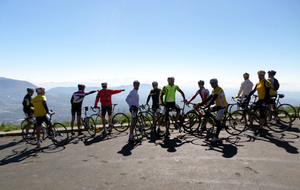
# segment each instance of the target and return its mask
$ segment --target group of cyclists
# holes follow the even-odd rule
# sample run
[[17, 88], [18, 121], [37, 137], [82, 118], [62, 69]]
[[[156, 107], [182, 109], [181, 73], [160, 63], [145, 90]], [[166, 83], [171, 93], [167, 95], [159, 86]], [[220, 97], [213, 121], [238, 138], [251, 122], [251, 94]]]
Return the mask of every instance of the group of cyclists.
[[[204, 81], [199, 79], [198, 83], [199, 89], [191, 99], [187, 100], [183, 91], [178, 86], [174, 84], [176, 78], [172, 77], [167, 77], [168, 85], [162, 87], [162, 89], [158, 88], [158, 83], [155, 81], [151, 83], [153, 88], [150, 92], [147, 98], [146, 104], [148, 105], [151, 97], [152, 101], [152, 109], [155, 121], [159, 117], [162, 111], [161, 106], [168, 107], [164, 111], [169, 112], [170, 109], [176, 110], [175, 127], [179, 127], [180, 107], [176, 104], [175, 99], [176, 90], [180, 93], [183, 99], [184, 103], [188, 104], [195, 99], [198, 94], [199, 94], [202, 100], [195, 105], [199, 108], [203, 106], [208, 107], [214, 104], [215, 105], [212, 111], [216, 112], [217, 130], [213, 137], [209, 141], [219, 141], [219, 135], [222, 128], [221, 121], [227, 111], [228, 105], [223, 89], [218, 85], [218, 81], [216, 78], [212, 78], [209, 82], [212, 88], [211, 94], [209, 94], [209, 90], [204, 87]], [[265, 114], [266, 106], [275, 106], [272, 97], [276, 96], [279, 85], [278, 81], [275, 77], [276, 71], [272, 70], [268, 71], [268, 79], [265, 78], [266, 71], [260, 70], [257, 72], [259, 81], [258, 81], [253, 90], [253, 83], [250, 81], [248, 72], [243, 74], [244, 80], [241, 84], [238, 96], [241, 96], [245, 101], [249, 102], [253, 94], [257, 91], [258, 97], [259, 100], [256, 103], [260, 110], [260, 127], [258, 131], [255, 131], [255, 135], [262, 135], [262, 129], [265, 122]], [[98, 92], [95, 101], [94, 107], [98, 107], [99, 100], [101, 104], [101, 116], [104, 121], [107, 113], [109, 119], [109, 123], [111, 123], [112, 115], [112, 96], [126, 90], [124, 89], [111, 90], [107, 88], [107, 83], [105, 82], [101, 83], [102, 89], [88, 92], [85, 92], [85, 85], [81, 84], [78, 85], [78, 91], [74, 92], [71, 98], [71, 113], [72, 117], [71, 124], [71, 134], [74, 135], [73, 127], [74, 127], [75, 116], [77, 116], [78, 135], [82, 135], [81, 127], [81, 117], [82, 103], [85, 96], [93, 93]], [[44, 88], [39, 87], [35, 89], [38, 95], [32, 99], [31, 97], [34, 93], [34, 88], [27, 88], [28, 92], [23, 101], [24, 113], [30, 122], [34, 116], [36, 119], [37, 147], [40, 147], [40, 129], [43, 122], [49, 122], [47, 115], [49, 112], [46, 101], [45, 92]], [[133, 134], [138, 112], [139, 102], [139, 96], [138, 92], [140, 83], [137, 79], [133, 83], [133, 88], [129, 93], [125, 100], [128, 104], [132, 119], [129, 132], [129, 141], [134, 141], [134, 134]], [[106, 129], [105, 122], [103, 122], [104, 136], [107, 132], [107, 130], [111, 131], [111, 128]], [[28, 132], [29, 124], [26, 130], [26, 138], [32, 138]], [[170, 135], [168, 127], [167, 129], [166, 136]], [[205, 124], [201, 130], [205, 130]], [[160, 129], [159, 125], [157, 129], [158, 131]]]

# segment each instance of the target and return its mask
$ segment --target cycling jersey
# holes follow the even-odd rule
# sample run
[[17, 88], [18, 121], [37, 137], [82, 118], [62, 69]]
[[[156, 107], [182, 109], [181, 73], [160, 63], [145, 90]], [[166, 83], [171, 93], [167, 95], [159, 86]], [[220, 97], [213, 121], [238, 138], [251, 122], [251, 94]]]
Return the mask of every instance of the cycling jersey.
[[190, 102], [194, 100], [198, 94], [199, 94], [202, 100], [202, 101], [206, 100], [209, 95], [209, 90], [203, 87], [204, 88], [199, 89], [195, 94], [189, 101]]
[[44, 116], [45, 115], [49, 112], [46, 102], [47, 100], [45, 96], [40, 94], [39, 93], [36, 97], [32, 98], [31, 103], [33, 105], [34, 109], [34, 117]]
[[159, 98], [161, 90], [162, 89], [156, 88], [158, 89], [153, 89], [151, 90], [149, 95], [148, 96], [146, 104], [148, 104], [148, 103], [150, 99], [151, 96], [152, 98], [152, 108], [158, 108], [160, 103], [160, 99]]
[[139, 105], [139, 97], [138, 90], [134, 89], [132, 89], [128, 95], [126, 99], [127, 104], [128, 102], [129, 107], [134, 106], [138, 107]]
[[248, 96], [251, 91], [252, 91], [253, 83], [248, 79], [244, 80], [241, 84], [240, 89], [238, 93], [240, 95], [241, 93], [242, 97]]
[[32, 99], [31, 95], [28, 94], [26, 95], [25, 96], [22, 103], [23, 107], [24, 114], [25, 113], [27, 113], [29, 116], [32, 112], [31, 108], [32, 106], [30, 103], [31, 99]]
[[72, 106], [76, 106], [74, 107], [78, 106], [81, 107], [85, 96], [93, 93], [97, 91], [93, 91], [86, 93], [85, 91], [81, 90], [74, 92], [72, 96], [70, 101], [71, 101]]
[[221, 108], [228, 107], [228, 104], [225, 97], [225, 94], [222, 88], [218, 86], [215, 86], [217, 87], [213, 89], [211, 94], [207, 99], [202, 102], [202, 104], [206, 104], [205, 103], [210, 101], [209, 105], [212, 105], [215, 101], [216, 106], [220, 107]]
[[97, 107], [97, 105], [99, 101], [100, 98], [101, 107], [110, 106], [112, 106], [112, 102], [111, 98], [113, 94], [116, 94], [121, 92], [124, 90], [117, 90], [107, 89], [103, 89], [99, 91], [95, 100], [95, 104], [94, 107]]
[[[258, 95], [258, 99], [267, 99], [265, 100], [269, 99], [269, 96], [273, 96], [275, 95], [275, 91], [273, 89], [271, 92], [271, 82], [266, 79], [264, 79], [256, 83], [256, 87], [255, 88], [257, 91]], [[268, 88], [268, 92], [267, 90]]]
[[162, 90], [162, 93], [165, 95], [164, 102], [175, 102], [175, 98], [176, 90], [179, 91], [181, 91], [179, 87], [176, 85], [170, 86], [172, 85], [166, 85], [168, 86], [164, 86]]

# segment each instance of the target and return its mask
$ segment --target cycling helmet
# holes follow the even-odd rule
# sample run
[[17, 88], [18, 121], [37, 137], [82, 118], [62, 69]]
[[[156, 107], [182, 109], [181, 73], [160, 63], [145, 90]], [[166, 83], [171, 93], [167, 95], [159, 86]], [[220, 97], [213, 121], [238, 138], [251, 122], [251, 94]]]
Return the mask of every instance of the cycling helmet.
[[78, 88], [79, 90], [83, 90], [85, 87], [85, 85], [83, 84], [78, 84]]
[[243, 76], [244, 77], [248, 77], [251, 76], [247, 73], [244, 73]]
[[105, 83], [101, 83], [102, 88], [103, 87], [107, 87], [107, 82], [103, 82]]
[[256, 73], [259, 75], [265, 75], [265, 71], [261, 70], [260, 70]]
[[204, 81], [203, 80], [199, 80], [198, 83], [199, 86], [201, 84], [204, 85]]
[[268, 71], [268, 72], [271, 76], [275, 76], [276, 72], [277, 71], [271, 70]]
[[210, 83], [218, 83], [218, 80], [215, 78], [214, 78], [210, 80]]
[[174, 83], [175, 78], [173, 77], [168, 77], [167, 81], [170, 82], [168, 81], [173, 81]]
[[153, 85], [157, 86], [158, 84], [158, 82], [154, 81], [153, 80], [152, 85]]
[[36, 88], [36, 93], [38, 93], [38, 94], [42, 92], [45, 92], [45, 88], [39, 87], [40, 88]]
[[138, 84], [139, 84], [141, 83], [137, 80], [136, 79], [133, 83], [133, 85]]
[[27, 87], [27, 92], [34, 92], [34, 88], [29, 87], [28, 89]]

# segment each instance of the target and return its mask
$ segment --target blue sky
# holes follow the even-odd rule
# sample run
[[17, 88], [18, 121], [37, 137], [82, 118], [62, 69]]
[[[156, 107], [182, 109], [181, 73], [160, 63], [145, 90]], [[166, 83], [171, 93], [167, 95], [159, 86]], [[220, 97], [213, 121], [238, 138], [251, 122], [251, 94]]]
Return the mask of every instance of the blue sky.
[[96, 84], [107, 81], [109, 85], [114, 86], [131, 84], [133, 80], [137, 79], [144, 83], [150, 83], [155, 80], [159, 82], [160, 86], [167, 84], [166, 77], [175, 76], [175, 84], [197, 88], [197, 81], [201, 79], [207, 82], [212, 78], [217, 78], [222, 88], [239, 88], [244, 71], [250, 73], [250, 78], [255, 84], [258, 80], [256, 73], [259, 70], [276, 70], [278, 79], [281, 85], [281, 90], [300, 90], [300, 84], [299, 74], [300, 68], [300, 1], [257, 0], [211, 1], [191, 0], [179, 1], [175, 0], [167, 1], [144, 1], [140, 0], [120, 1], [84, 1], [66, 0], [60, 1], [46, 0], [40, 1], [0, 0], [0, 77], [4, 77], [28, 81], [38, 85], [52, 86], [48, 82], [58, 82], [53, 85], [64, 85], [60, 82]]

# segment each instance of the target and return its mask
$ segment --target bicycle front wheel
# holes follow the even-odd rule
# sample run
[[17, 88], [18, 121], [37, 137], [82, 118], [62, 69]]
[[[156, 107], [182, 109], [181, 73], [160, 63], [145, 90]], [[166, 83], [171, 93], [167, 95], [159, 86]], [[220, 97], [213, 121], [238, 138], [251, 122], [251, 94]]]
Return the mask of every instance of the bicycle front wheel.
[[68, 143], [69, 137], [69, 135], [67, 129], [63, 124], [59, 123], [54, 123], [53, 126], [53, 131], [54, 129], [53, 136], [53, 141], [54, 145], [61, 146], [62, 146]]
[[112, 125], [116, 131], [123, 132], [127, 130], [130, 126], [130, 121], [128, 117], [128, 116], [123, 113], [119, 113], [115, 114], [112, 118]]
[[22, 136], [24, 141], [30, 143], [36, 142], [36, 131], [34, 123], [29, 121], [25, 119], [25, 120], [22, 121], [21, 126], [22, 132]]
[[136, 124], [134, 130], [135, 135], [134, 135], [137, 141], [142, 142], [144, 135], [145, 130], [144, 127], [139, 119], [136, 119]]
[[292, 123], [292, 121], [291, 117], [288, 112], [285, 111], [280, 109], [277, 109], [273, 111], [269, 113], [268, 113], [266, 118], [267, 126], [269, 129], [275, 132], [282, 132], [287, 130], [291, 127]]
[[146, 132], [147, 131], [150, 131], [153, 127], [154, 125], [153, 120], [154, 122], [154, 117], [152, 113], [148, 111], [143, 111], [139, 113], [139, 118], [141, 118], [143, 123], [145, 127]]
[[194, 111], [190, 111], [186, 113], [183, 118], [182, 122], [184, 130], [188, 132], [189, 133], [193, 134], [199, 127], [201, 123], [201, 117]]
[[277, 109], [281, 109], [286, 111], [290, 114], [292, 121], [293, 123], [297, 117], [297, 113], [295, 108], [291, 105], [289, 104], [287, 104], [283, 103], [285, 104], [280, 104]]
[[154, 129], [155, 133], [157, 136], [157, 137], [161, 137], [165, 136], [165, 135], [167, 131], [167, 129], [169, 129], [171, 117], [172, 116], [166, 117], [166, 115], [160, 115], [162, 116], [158, 117], [154, 125]]
[[96, 126], [94, 121], [93, 118], [89, 117], [85, 118], [87, 119], [86, 123], [87, 125], [86, 127], [88, 132], [92, 138], [93, 137], [94, 137], [96, 133]]
[[227, 116], [225, 123], [225, 129], [227, 132], [228, 133], [232, 135], [238, 135], [244, 131], [245, 131], [246, 125], [247, 127], [247, 123], [246, 114], [244, 112], [237, 110]]

